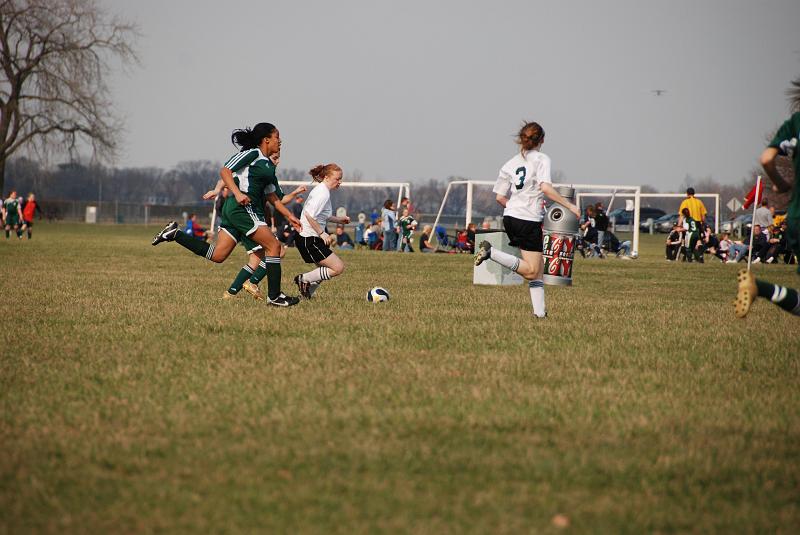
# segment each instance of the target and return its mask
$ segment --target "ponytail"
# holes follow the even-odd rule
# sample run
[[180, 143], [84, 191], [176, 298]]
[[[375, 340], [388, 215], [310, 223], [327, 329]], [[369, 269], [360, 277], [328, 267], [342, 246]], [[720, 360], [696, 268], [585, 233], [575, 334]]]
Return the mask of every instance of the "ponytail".
[[253, 129], [247, 128], [235, 130], [231, 135], [231, 142], [236, 146], [240, 147], [241, 151], [249, 150], [258, 147], [263, 139], [271, 136], [277, 129], [272, 123], [257, 123]]
[[537, 122], [526, 122], [521, 128], [517, 136], [517, 142], [520, 146], [521, 153], [524, 157], [525, 152], [532, 150], [539, 146], [544, 139], [545, 133], [542, 127]]
[[336, 171], [342, 171], [338, 165], [334, 163], [330, 163], [326, 164], [321, 164], [316, 166], [312, 168], [309, 172], [315, 182], [322, 182], [327, 176]]

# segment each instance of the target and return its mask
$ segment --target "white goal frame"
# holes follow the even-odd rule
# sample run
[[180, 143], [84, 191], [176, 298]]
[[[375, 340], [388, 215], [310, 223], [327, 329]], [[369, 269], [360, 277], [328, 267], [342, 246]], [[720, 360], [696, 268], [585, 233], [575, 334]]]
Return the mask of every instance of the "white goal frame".
[[[345, 188], [398, 188], [398, 193], [396, 206], [399, 207], [403, 196], [411, 198], [410, 191], [410, 182], [342, 182], [340, 187]], [[309, 186], [309, 190], [318, 183], [313, 181], [279, 181], [279, 185], [298, 186], [304, 185]]]
[[[634, 197], [634, 221], [632, 251], [633, 255], [638, 255], [641, 199], [641, 186], [618, 185], [574, 184], [553, 184], [553, 186], [566, 186], [576, 189], [576, 203], [581, 195], [588, 195], [594, 190], [600, 190], [611, 191], [611, 193], [598, 193], [593, 196], [609, 196], [614, 197], [618, 191], [630, 191], [625, 195]], [[494, 186], [496, 182], [492, 181], [467, 180], [451, 181], [447, 187], [434, 224], [434, 240], [436, 235], [435, 229], [438, 224], [452, 186], [467, 185], [466, 211], [465, 218], [465, 228], [472, 220], [472, 209], [473, 191], [475, 185], [486, 186]], [[585, 190], [585, 193], [580, 193], [579, 190]]]

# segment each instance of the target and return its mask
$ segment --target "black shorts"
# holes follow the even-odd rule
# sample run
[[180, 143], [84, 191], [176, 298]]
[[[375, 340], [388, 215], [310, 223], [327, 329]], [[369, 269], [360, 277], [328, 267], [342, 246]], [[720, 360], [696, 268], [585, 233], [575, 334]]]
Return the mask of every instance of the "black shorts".
[[322, 239], [318, 237], [305, 237], [298, 234], [295, 238], [294, 243], [301, 255], [303, 259], [306, 263], [313, 263], [317, 264], [332, 254], [332, 252]]
[[526, 251], [539, 252], [543, 252], [543, 240], [542, 223], [515, 218], [511, 216], [503, 216], [503, 223], [505, 231], [509, 238], [510, 245]]

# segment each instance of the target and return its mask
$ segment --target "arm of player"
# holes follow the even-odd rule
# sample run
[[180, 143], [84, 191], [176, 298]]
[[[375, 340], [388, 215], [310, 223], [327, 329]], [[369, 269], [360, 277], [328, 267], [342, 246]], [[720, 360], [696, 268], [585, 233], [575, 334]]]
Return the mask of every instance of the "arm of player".
[[298, 232], [302, 229], [302, 224], [285, 206], [278, 197], [278, 195], [274, 192], [270, 192], [272, 193], [267, 194], [267, 200], [274, 206], [277, 211], [283, 215]]
[[328, 222], [329, 221], [335, 224], [348, 224], [352, 221], [351, 220], [348, 216], [340, 217], [336, 216], [332, 216], [328, 218]]
[[544, 195], [551, 200], [565, 207], [573, 213], [577, 218], [581, 217], [580, 211], [578, 207], [568, 201], [556, 191], [550, 183], [545, 182], [541, 182], [540, 185], [541, 190]]
[[234, 196], [238, 204], [243, 205], [251, 204], [248, 196], [242, 193], [236, 184], [233, 177], [233, 172], [228, 168], [223, 166], [220, 171], [221, 178], [224, 184]]
[[[318, 222], [315, 219], [309, 212], [304, 210], [303, 214], [311, 227], [314, 231], [326, 244], [330, 246], [334, 242], [334, 237], [330, 235], [322, 229]], [[334, 218], [329, 218], [330, 221]]]
[[283, 196], [281, 202], [285, 205], [292, 201], [298, 195], [306, 192], [308, 188], [304, 185], [301, 185], [294, 190], [290, 193]]
[[776, 160], [779, 153], [778, 149], [774, 147], [767, 147], [762, 153], [760, 160], [760, 162], [767, 174], [774, 184], [773, 190], [780, 193], [786, 192], [790, 190], [791, 186], [780, 174], [777, 168]]
[[221, 178], [216, 184], [214, 188], [205, 193], [202, 197], [204, 200], [208, 200], [216, 198], [225, 187], [224, 181]]

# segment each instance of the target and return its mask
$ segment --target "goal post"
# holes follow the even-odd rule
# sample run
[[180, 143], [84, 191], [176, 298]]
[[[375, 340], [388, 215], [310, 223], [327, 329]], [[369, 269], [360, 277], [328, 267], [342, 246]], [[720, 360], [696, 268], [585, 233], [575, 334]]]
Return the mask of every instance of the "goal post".
[[[605, 193], [595, 194], [595, 196], [612, 196], [617, 195], [617, 191], [625, 191], [634, 198], [634, 216], [632, 253], [638, 256], [641, 197], [641, 186], [618, 185], [574, 184], [564, 183], [566, 184], [553, 184], [571, 187], [575, 189], [577, 194], [587, 195], [596, 190], [608, 191], [612, 193]], [[466, 180], [459, 180], [448, 183], [434, 223], [434, 236], [436, 236], [435, 229], [438, 225], [452, 187], [464, 185], [467, 187], [465, 213], [465, 226], [472, 222], [473, 211], [472, 206], [474, 186], [494, 186], [495, 181]]]

